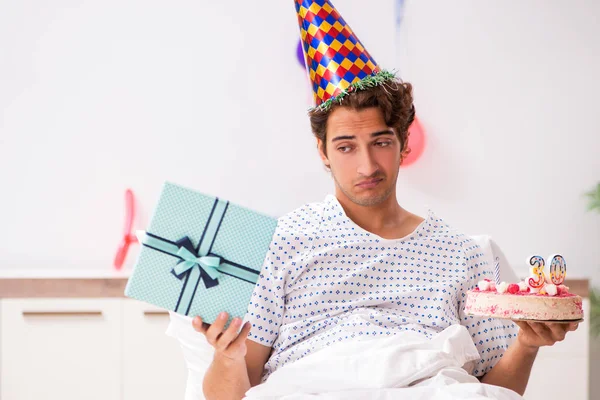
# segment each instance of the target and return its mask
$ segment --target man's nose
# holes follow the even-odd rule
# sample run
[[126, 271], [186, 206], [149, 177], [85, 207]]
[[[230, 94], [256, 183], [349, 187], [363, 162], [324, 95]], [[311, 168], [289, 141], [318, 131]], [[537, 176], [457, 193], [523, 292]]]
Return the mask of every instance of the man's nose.
[[360, 175], [368, 177], [373, 175], [379, 168], [377, 163], [370, 151], [367, 150], [362, 152], [359, 156], [359, 162], [358, 166], [357, 171]]

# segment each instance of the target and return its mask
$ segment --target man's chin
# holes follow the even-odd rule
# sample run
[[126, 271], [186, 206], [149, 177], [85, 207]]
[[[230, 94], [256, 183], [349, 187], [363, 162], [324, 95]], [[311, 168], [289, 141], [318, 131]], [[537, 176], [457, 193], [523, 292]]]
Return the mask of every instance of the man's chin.
[[363, 206], [374, 206], [378, 205], [382, 203], [389, 197], [389, 193], [379, 190], [377, 192], [365, 193], [356, 193], [350, 197], [351, 201], [358, 205]]
[[376, 206], [382, 203], [388, 199], [391, 193], [395, 190], [395, 186], [390, 187], [386, 185], [386, 181], [382, 182], [374, 188], [368, 189], [362, 188], [358, 186], [342, 187], [333, 176], [337, 187], [353, 204], [366, 207]]

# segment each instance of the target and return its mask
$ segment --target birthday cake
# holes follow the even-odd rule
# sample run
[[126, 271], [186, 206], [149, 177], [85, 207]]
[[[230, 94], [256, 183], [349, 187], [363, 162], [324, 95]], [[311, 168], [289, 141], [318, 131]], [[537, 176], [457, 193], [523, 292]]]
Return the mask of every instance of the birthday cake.
[[550, 277], [545, 276], [544, 270], [544, 259], [539, 256], [534, 256], [529, 259], [529, 263], [532, 267], [531, 276], [525, 281], [510, 284], [503, 282], [497, 284], [487, 279], [480, 281], [476, 288], [468, 292], [465, 307], [465, 312], [470, 315], [493, 317], [497, 318], [519, 320], [550, 321], [579, 321], [583, 319], [582, 297], [569, 292], [569, 288], [563, 284], [566, 273], [566, 264], [564, 258], [559, 255], [551, 256]]

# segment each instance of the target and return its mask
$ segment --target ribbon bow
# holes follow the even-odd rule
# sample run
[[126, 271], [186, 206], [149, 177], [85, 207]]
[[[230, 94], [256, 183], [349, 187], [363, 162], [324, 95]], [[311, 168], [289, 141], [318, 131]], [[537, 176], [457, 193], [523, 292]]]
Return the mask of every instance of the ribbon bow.
[[176, 254], [183, 259], [172, 269], [178, 276], [195, 267], [198, 266], [204, 270], [212, 279], [216, 279], [222, 274], [218, 269], [220, 265], [221, 261], [220, 257], [212, 256], [202, 256], [198, 257], [186, 248], [181, 246]]

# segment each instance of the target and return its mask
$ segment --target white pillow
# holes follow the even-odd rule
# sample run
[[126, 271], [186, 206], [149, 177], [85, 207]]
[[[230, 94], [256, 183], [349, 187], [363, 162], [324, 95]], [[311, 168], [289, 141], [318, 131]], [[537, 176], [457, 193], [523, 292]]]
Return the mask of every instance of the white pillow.
[[518, 283], [520, 280], [506, 258], [506, 257], [497, 244], [489, 235], [476, 235], [471, 237], [482, 249], [489, 265], [493, 268], [499, 262], [499, 280], [509, 283]]
[[202, 384], [205, 373], [213, 359], [214, 349], [206, 340], [205, 336], [193, 329], [192, 322], [192, 318], [178, 314], [174, 312], [170, 312], [170, 322], [167, 329], [166, 334], [178, 340], [182, 349], [183, 354], [188, 370], [188, 374], [187, 385], [185, 395], [185, 400], [205, 400], [202, 389]]

